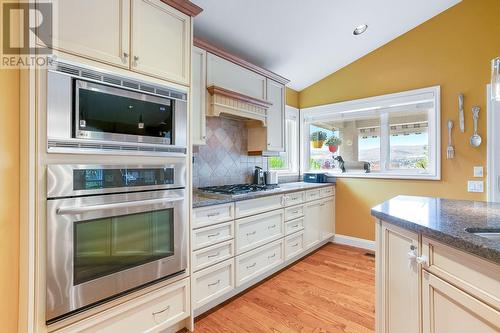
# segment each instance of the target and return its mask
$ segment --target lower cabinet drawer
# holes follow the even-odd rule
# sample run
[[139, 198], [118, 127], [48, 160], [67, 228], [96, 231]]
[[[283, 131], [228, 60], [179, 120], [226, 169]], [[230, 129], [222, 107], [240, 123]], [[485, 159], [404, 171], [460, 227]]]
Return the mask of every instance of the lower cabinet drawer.
[[226, 204], [218, 205], [193, 209], [193, 227], [194, 229], [215, 224], [232, 220], [234, 219], [234, 203], [228, 203]]
[[316, 189], [312, 190], [308, 190], [306, 193], [306, 201], [311, 201], [320, 199], [320, 191], [319, 189]]
[[229, 240], [234, 237], [233, 222], [228, 222], [213, 226], [197, 229], [192, 232], [192, 246], [194, 250], [217, 244], [221, 242]]
[[300, 206], [296, 206], [290, 207], [285, 209], [285, 221], [289, 221], [304, 216], [304, 209], [303, 205], [298, 205]]
[[234, 259], [232, 258], [223, 262], [202, 270], [193, 274], [192, 280], [193, 282], [193, 305], [194, 309], [202, 306], [222, 295], [230, 291], [235, 288], [234, 273]]
[[287, 235], [287, 236], [296, 232], [304, 229], [304, 218], [299, 218], [294, 220], [286, 222], [285, 225], [285, 235]]
[[160, 288], [138, 298], [104, 311], [98, 314], [56, 331], [58, 333], [105, 333], [128, 332], [139, 332], [149, 333], [162, 331], [176, 324], [190, 316], [190, 298], [189, 277], [170, 285]]
[[235, 221], [235, 237], [236, 253], [241, 254], [248, 251], [275, 240], [284, 236], [284, 213], [282, 209], [267, 213], [261, 214], [246, 218], [240, 219]]
[[321, 188], [320, 191], [320, 197], [323, 198], [336, 195], [335, 194], [335, 188], [332, 186], [328, 186], [330, 187]]
[[248, 200], [240, 201], [235, 203], [235, 218], [240, 218], [258, 214], [266, 212], [273, 210], [282, 208], [284, 204], [284, 195], [277, 195], [275, 196], [271, 196], [260, 198]]
[[294, 192], [292, 193], [286, 194], [284, 198], [285, 198], [284, 203], [285, 201], [285, 206], [291, 206], [300, 204], [304, 202], [305, 192]]
[[239, 286], [262, 274], [268, 270], [284, 262], [283, 254], [284, 239], [280, 239], [276, 241], [239, 256], [236, 257], [236, 285]]
[[225, 242], [201, 249], [193, 252], [192, 261], [192, 266], [194, 272], [215, 264], [230, 258], [234, 256], [234, 241], [230, 240]]
[[285, 259], [287, 260], [301, 253], [304, 249], [304, 233], [303, 231], [292, 235], [285, 238]]
[[430, 272], [439, 278], [445, 280], [478, 299], [500, 309], [500, 266], [461, 251], [424, 236], [422, 240], [422, 253], [427, 261], [423, 267]]

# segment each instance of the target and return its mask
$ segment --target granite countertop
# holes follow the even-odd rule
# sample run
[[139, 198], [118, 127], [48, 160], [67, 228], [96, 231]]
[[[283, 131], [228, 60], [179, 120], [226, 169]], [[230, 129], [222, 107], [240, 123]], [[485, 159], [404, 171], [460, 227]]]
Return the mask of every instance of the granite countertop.
[[295, 182], [287, 183], [279, 184], [280, 187], [272, 190], [256, 192], [234, 196], [215, 194], [205, 194], [195, 189], [193, 192], [193, 208], [205, 207], [208, 206], [233, 202], [258, 198], [263, 197], [288, 193], [336, 185], [333, 183], [317, 183]]
[[426, 197], [398, 196], [375, 207], [371, 211], [373, 216], [398, 226], [421, 233], [445, 244], [475, 255], [500, 265], [500, 241], [486, 238], [465, 231], [466, 228], [483, 229], [488, 230], [500, 228], [500, 204], [496, 203], [469, 201], [454, 200]]

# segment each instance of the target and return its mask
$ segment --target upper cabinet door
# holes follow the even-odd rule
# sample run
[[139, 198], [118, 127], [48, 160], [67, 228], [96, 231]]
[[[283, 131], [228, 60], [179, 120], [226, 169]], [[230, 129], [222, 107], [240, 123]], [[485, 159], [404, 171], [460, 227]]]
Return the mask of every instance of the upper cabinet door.
[[191, 38], [191, 18], [159, 0], [132, 0], [131, 27], [131, 69], [137, 72], [189, 86], [190, 80]]
[[284, 152], [285, 150], [285, 86], [274, 81], [267, 79], [267, 100], [273, 104], [267, 111], [267, 150], [275, 152]]
[[206, 145], [206, 100], [207, 96], [206, 77], [206, 58], [207, 52], [204, 50], [197, 47], [193, 47], [192, 58], [192, 91], [191, 95], [192, 101], [192, 115], [191, 119], [192, 125], [192, 145]]
[[52, 0], [54, 15], [53, 43], [52, 47], [57, 50], [122, 67], [129, 68], [129, 34], [130, 0], [56, 0]]
[[266, 78], [263, 76], [208, 52], [207, 57], [207, 87], [216, 86], [240, 93], [247, 96], [262, 100], [266, 100]]

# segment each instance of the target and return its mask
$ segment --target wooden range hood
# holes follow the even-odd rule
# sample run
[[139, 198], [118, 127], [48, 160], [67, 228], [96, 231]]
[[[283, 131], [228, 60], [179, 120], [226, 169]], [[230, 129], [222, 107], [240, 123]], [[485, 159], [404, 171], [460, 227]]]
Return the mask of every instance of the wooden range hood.
[[267, 126], [267, 110], [272, 104], [270, 102], [247, 96], [221, 87], [211, 86], [206, 89], [209, 93], [209, 104], [207, 116], [219, 116], [237, 119], [247, 121], [257, 121], [262, 123], [262, 126]]

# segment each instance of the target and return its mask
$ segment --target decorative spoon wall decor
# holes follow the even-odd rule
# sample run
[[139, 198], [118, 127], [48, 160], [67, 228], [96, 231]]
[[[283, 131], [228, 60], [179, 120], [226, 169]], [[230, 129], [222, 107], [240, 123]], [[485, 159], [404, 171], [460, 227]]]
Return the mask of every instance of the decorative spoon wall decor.
[[482, 138], [481, 137], [478, 133], [478, 121], [479, 117], [480, 107], [476, 106], [472, 108], [473, 117], [474, 125], [474, 133], [471, 137], [470, 140], [470, 144], [474, 147], [478, 147], [480, 146], [482, 142]]

